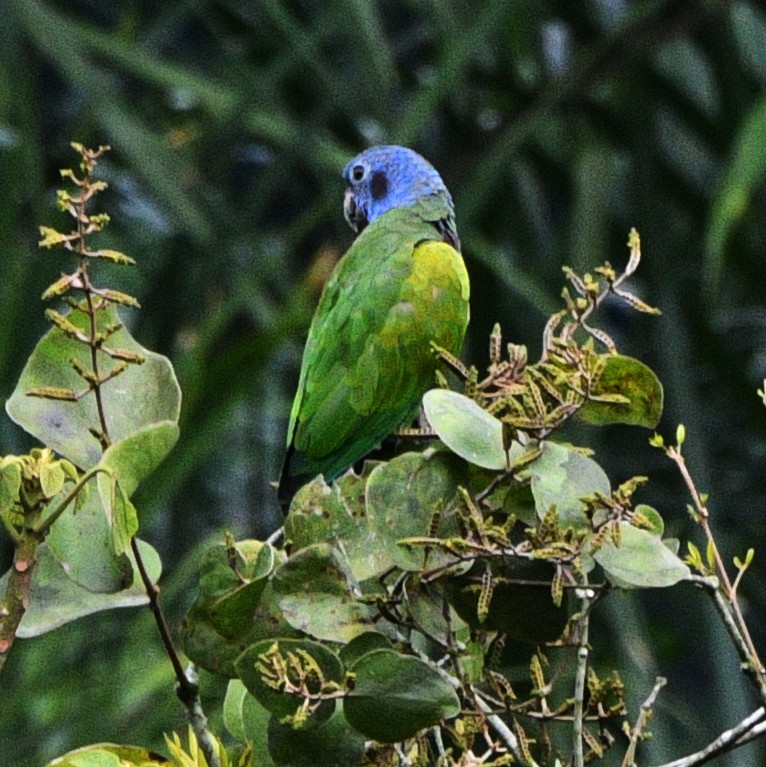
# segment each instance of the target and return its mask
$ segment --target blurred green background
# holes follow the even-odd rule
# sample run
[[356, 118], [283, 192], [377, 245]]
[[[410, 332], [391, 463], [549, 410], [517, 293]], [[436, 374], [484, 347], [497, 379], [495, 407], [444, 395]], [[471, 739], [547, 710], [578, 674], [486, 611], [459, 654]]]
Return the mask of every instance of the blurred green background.
[[[226, 526], [238, 536], [266, 536], [279, 520], [273, 492], [305, 332], [326, 271], [352, 240], [341, 213], [343, 164], [369, 143], [404, 143], [424, 153], [441, 172], [454, 196], [473, 291], [472, 322], [463, 358], [484, 366], [488, 333], [495, 321], [536, 359], [546, 315], [558, 307], [563, 263], [581, 269], [607, 260], [624, 267], [629, 227], [641, 232], [644, 258], [632, 288], [664, 314], [652, 319], [609, 305], [601, 317], [623, 352], [643, 359], [657, 371], [666, 388], [665, 435], [671, 438], [679, 421], [687, 425], [686, 457], [701, 489], [709, 491], [714, 527], [728, 558], [755, 545], [757, 556], [740, 592], [759, 647], [766, 648], [766, 525], [766, 413], [756, 394], [766, 369], [766, 1], [495, 0], [337, 0], [163, 0], [0, 0], [0, 394], [7, 399], [36, 340], [47, 329], [38, 296], [63, 267], [59, 256], [36, 248], [37, 224], [69, 226], [53, 206], [59, 169], [75, 163], [69, 141], [114, 147], [101, 167], [111, 189], [99, 199], [114, 221], [100, 242], [137, 258], [137, 268], [102, 270], [100, 282], [135, 293], [144, 307], [127, 319], [139, 342], [172, 358], [184, 393], [181, 441], [137, 499], [144, 537], [160, 549], [165, 565], [163, 600], [175, 626], [193, 597], [200, 543]], [[0, 681], [0, 766], [33, 767], [77, 745], [105, 739], [161, 747], [161, 733], [185, 724], [151, 618], [146, 609], [92, 616], [39, 639], [18, 642]], [[671, 680], [658, 702], [645, 758], [656, 763], [700, 747], [757, 705], [710, 607], [691, 586], [665, 592], [612, 597], [590, 634], [598, 664], [625, 663], [633, 704], [645, 697], [659, 672]], [[701, 539], [688, 518], [683, 484], [643, 430], [613, 427], [567, 435], [593, 447], [615, 484], [636, 473], [652, 477], [639, 500], [657, 505], [673, 534]], [[30, 442], [6, 417], [0, 420], [0, 454], [27, 450]], [[766, 748], [756, 743], [714, 764], [762, 766]], [[214, 713], [223, 688], [220, 682], [203, 675], [203, 700]], [[11, 551], [4, 541], [0, 555], [4, 569]]]

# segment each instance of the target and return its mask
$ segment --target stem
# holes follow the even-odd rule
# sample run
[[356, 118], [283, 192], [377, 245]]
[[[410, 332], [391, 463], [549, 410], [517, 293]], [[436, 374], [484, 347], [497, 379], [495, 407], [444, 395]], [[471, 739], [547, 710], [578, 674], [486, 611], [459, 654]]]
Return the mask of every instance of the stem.
[[535, 760], [526, 760], [522, 754], [519, 742], [517, 737], [499, 715], [491, 713], [491, 708], [478, 694], [474, 694], [474, 699], [478, 707], [486, 717], [487, 722], [491, 725], [505, 745], [517, 760], [526, 767], [540, 767]]
[[106, 469], [97, 466], [91, 469], [83, 475], [52, 512], [43, 519], [34, 524], [33, 529], [42, 539], [46, 536], [50, 528], [53, 524], [61, 515], [82, 489], [93, 477], [100, 473], [109, 473]]
[[752, 676], [762, 702], [766, 705], [766, 683], [762, 674], [758, 673], [752, 662], [749, 646], [745, 637], [741, 631], [741, 627], [731, 614], [728, 604], [721, 593], [719, 581], [715, 576], [699, 576], [691, 575], [688, 580], [702, 588], [711, 596], [715, 609], [719, 614], [740, 658], [743, 668]]
[[39, 513], [39, 509], [25, 509], [27, 520], [15, 543], [14, 557], [5, 593], [0, 604], [0, 671], [1, 673], [15, 640], [18, 628], [29, 604], [33, 572], [36, 564], [37, 550], [43, 539], [42, 535], [34, 529], [34, 524]]
[[750, 735], [758, 726], [762, 727], [766, 713], [763, 706], [749, 715], [733, 728], [723, 733], [702, 750], [670, 762], [665, 763], [658, 767], [696, 767], [705, 763], [724, 752], [729, 751], [735, 747], [743, 744], [751, 739]]
[[758, 684], [762, 699], [766, 702], [764, 695], [766, 688], [766, 670], [760, 659], [747, 626], [738, 601], [736, 592], [730, 580], [714, 538], [709, 523], [709, 514], [702, 501], [686, 465], [685, 460], [677, 447], [671, 447], [667, 449], [667, 454], [676, 464], [691, 496], [698, 519], [713, 552], [717, 570], [720, 576], [728, 602], [748, 650], [747, 664], [752, 666], [758, 679]]
[[97, 329], [96, 316], [92, 298], [91, 287], [86, 275], [86, 299], [88, 307], [88, 311], [91, 337], [89, 342], [92, 367], [96, 382], [93, 388], [101, 428], [102, 446], [105, 449], [111, 444], [106, 419], [101, 392], [101, 382], [99, 377], [98, 362], [98, 349], [95, 343]]
[[104, 450], [110, 445], [108, 430], [101, 392], [98, 361], [98, 348], [96, 344], [97, 330], [96, 312], [93, 301], [93, 289], [88, 272], [88, 263], [86, 243], [87, 203], [91, 196], [90, 177], [91, 167], [84, 177], [78, 196], [75, 200], [77, 235], [75, 251], [79, 257], [78, 273], [81, 279], [83, 291], [86, 299], [90, 333], [88, 344], [90, 350], [91, 364], [96, 383], [93, 388], [101, 430], [100, 444]]
[[644, 730], [650, 721], [653, 712], [652, 708], [661, 689], [667, 684], [667, 680], [662, 677], [657, 677], [654, 687], [647, 698], [641, 706], [641, 710], [635, 726], [631, 729], [628, 749], [622, 762], [620, 767], [636, 767], [635, 756], [636, 748]]
[[215, 743], [207, 727], [207, 720], [200, 703], [198, 683], [193, 668], [190, 674], [186, 673], [174, 644], [168, 624], [159, 602], [160, 588], [150, 579], [138, 547], [137, 540], [134, 536], [131, 540], [131, 547], [141, 579], [149, 599], [149, 606], [154, 618], [164, 646], [176, 676], [178, 697], [187, 710], [189, 720], [198, 742], [206, 758], [209, 767], [221, 767]]
[[583, 738], [584, 698], [586, 682], [588, 661], [588, 636], [590, 605], [594, 593], [584, 585], [579, 594], [581, 603], [581, 617], [579, 621], [579, 634], [573, 708], [573, 763], [575, 767], [584, 767]]

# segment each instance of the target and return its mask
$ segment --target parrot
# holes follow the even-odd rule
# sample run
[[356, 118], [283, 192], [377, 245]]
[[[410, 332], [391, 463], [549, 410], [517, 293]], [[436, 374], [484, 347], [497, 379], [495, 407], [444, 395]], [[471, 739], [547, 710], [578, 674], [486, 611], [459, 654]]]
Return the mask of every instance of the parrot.
[[452, 198], [436, 169], [417, 152], [403, 146], [383, 145], [367, 148], [348, 163], [342, 173], [347, 186], [343, 206], [345, 219], [358, 236], [336, 265], [325, 285], [309, 329], [287, 433], [287, 449], [278, 486], [278, 500], [285, 514], [297, 490], [320, 474], [330, 483], [378, 446], [390, 434], [417, 415], [423, 394], [436, 384], [437, 359], [432, 343], [455, 355], [460, 353], [469, 319], [469, 279], [461, 253]]

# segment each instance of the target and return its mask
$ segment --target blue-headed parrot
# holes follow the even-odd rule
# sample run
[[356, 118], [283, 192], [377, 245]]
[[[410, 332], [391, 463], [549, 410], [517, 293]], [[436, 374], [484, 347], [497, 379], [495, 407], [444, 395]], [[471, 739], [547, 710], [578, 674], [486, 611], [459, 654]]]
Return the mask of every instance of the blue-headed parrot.
[[345, 218], [358, 236], [327, 281], [310, 327], [287, 435], [287, 450], [277, 494], [285, 512], [298, 488], [321, 473], [329, 483], [362, 458], [417, 412], [423, 394], [434, 385], [437, 361], [432, 342], [456, 355], [460, 352], [469, 318], [469, 280], [460, 251], [452, 199], [437, 170], [415, 151], [399, 146], [377, 146], [366, 150], [349, 162], [343, 173], [347, 186], [344, 203]]

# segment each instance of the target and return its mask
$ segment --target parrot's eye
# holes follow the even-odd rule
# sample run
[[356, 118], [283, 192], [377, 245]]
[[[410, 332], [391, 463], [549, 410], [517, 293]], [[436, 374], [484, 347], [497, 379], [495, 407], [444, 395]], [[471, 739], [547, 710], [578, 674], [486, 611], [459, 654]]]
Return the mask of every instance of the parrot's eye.
[[361, 165], [357, 165], [352, 168], [351, 177], [354, 182], [359, 182], [363, 179], [365, 174], [365, 167]]

